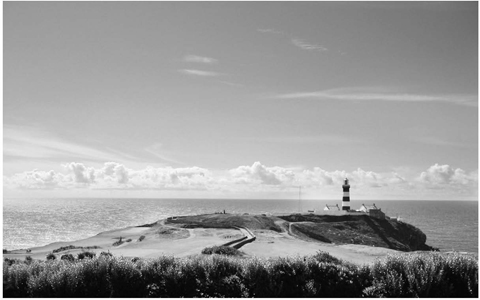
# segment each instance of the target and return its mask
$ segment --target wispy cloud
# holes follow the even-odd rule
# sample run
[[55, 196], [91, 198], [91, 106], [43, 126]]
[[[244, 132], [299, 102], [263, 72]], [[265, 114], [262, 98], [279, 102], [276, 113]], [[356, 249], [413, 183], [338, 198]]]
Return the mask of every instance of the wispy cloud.
[[165, 162], [175, 163], [176, 164], [182, 164], [182, 163], [169, 157], [164, 154], [166, 152], [163, 145], [160, 143], [156, 143], [144, 149], [147, 152], [151, 154]]
[[474, 106], [478, 105], [478, 99], [477, 95], [463, 94], [423, 94], [400, 92], [383, 88], [342, 88], [313, 92], [302, 92], [277, 95], [276, 98], [289, 99], [314, 98], [323, 99], [329, 99], [349, 101], [387, 101], [410, 102], [443, 102], [461, 105]]
[[237, 83], [233, 82], [225, 81], [217, 81], [223, 84], [235, 87], [244, 87], [244, 85], [242, 84]]
[[213, 77], [223, 75], [220, 73], [216, 72], [199, 70], [191, 69], [180, 69], [179, 72], [189, 75], [199, 76], [208, 77]]
[[314, 44], [308, 43], [301, 39], [296, 38], [292, 38], [294, 39], [291, 39], [292, 44], [304, 50], [313, 51], [328, 51], [328, 49], [327, 48], [323, 46], [318, 44]]
[[350, 144], [355, 143], [353, 144], [365, 143], [366, 141], [362, 140], [357, 137], [352, 137], [340, 135], [332, 135], [299, 136], [290, 136], [268, 137], [261, 137], [263, 138], [252, 137], [242, 138], [242, 140], [258, 142], [281, 143], [304, 144], [309, 144], [313, 143], [320, 144], [338, 145]]
[[[415, 137], [412, 137], [411, 140], [415, 142], [434, 146], [450, 147], [465, 148], [469, 147], [467, 144], [455, 142], [436, 137], [430, 136], [419, 136]], [[476, 146], [477, 144], [472, 142], [472, 146]]]
[[268, 28], [266, 29], [257, 29], [258, 32], [270, 34], [276, 34], [281, 35], [285, 34], [284, 32], [273, 29]]
[[312, 51], [317, 51], [319, 52], [328, 51], [328, 48], [319, 44], [312, 43], [308, 42], [303, 39], [293, 36], [290, 34], [284, 32], [269, 28], [265, 28], [267, 29], [257, 29], [258, 32], [266, 34], [274, 34], [272, 35], [282, 36], [282, 38], [289, 39], [291, 43], [292, 44], [297, 47], [303, 50]]
[[186, 62], [202, 63], [207, 64], [213, 64], [218, 62], [218, 60], [213, 58], [201, 56], [193, 55], [187, 55], [182, 59]]
[[25, 126], [18, 126], [4, 125], [4, 157], [10, 158], [62, 160], [69, 159], [79, 159], [93, 161], [99, 161], [112, 160], [129, 162], [133, 160], [131, 155], [124, 154], [119, 151], [111, 151], [98, 149], [91, 147], [68, 141], [42, 129]]

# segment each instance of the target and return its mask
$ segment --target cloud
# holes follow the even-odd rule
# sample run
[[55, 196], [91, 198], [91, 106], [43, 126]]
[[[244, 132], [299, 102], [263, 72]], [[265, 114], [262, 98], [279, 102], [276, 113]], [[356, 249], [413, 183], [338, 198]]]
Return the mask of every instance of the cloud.
[[329, 50], [325, 47], [321, 45], [317, 44], [312, 44], [308, 43], [301, 39], [293, 38], [295, 39], [291, 39], [292, 44], [304, 50], [313, 51], [327, 51]]
[[194, 55], [187, 55], [182, 59], [186, 62], [202, 63], [207, 64], [213, 64], [218, 62], [218, 60], [213, 58], [200, 56]]
[[217, 81], [223, 84], [235, 87], [244, 87], [244, 85], [242, 84], [237, 83], [233, 82], [225, 81]]
[[55, 173], [53, 170], [47, 171], [49, 172], [43, 171], [35, 170], [16, 174], [10, 177], [4, 176], [4, 187], [7, 189], [19, 189], [23, 190], [28, 189], [32, 190], [41, 189], [48, 189], [59, 188], [64, 180], [64, 175]]
[[72, 163], [65, 164], [64, 167], [68, 169], [73, 176], [74, 180], [76, 183], [85, 184], [89, 184], [95, 182], [95, 171], [93, 168], [89, 168], [85, 167], [82, 163], [70, 162]]
[[430, 167], [425, 171], [421, 173], [418, 179], [421, 183], [425, 184], [426, 187], [433, 188], [443, 188], [448, 185], [461, 186], [467, 186], [476, 185], [478, 181], [478, 173], [467, 173], [463, 170], [459, 168], [454, 169], [448, 165], [443, 165], [435, 164]]
[[413, 102], [443, 102], [456, 104], [460, 105], [475, 106], [478, 104], [478, 98], [476, 95], [462, 94], [444, 94], [440, 95], [430, 94], [417, 94], [400, 92], [384, 88], [343, 88], [312, 92], [303, 92], [283, 94], [275, 96], [276, 98], [285, 99], [297, 99], [308, 98], [328, 100], [351, 101], [380, 101]]
[[213, 196], [226, 192], [237, 196], [252, 192], [267, 193], [278, 192], [295, 194], [294, 189], [300, 185], [305, 193], [314, 193], [316, 200], [320, 197], [331, 199], [341, 195], [341, 186], [345, 177], [349, 178], [353, 195], [358, 198], [370, 199], [374, 197], [384, 199], [388, 196], [394, 199], [472, 199], [478, 195], [478, 170], [471, 172], [445, 165], [434, 164], [426, 170], [410, 177], [394, 172], [381, 172], [369, 171], [359, 168], [350, 172], [343, 170], [328, 171], [318, 167], [311, 169], [295, 167], [267, 166], [257, 161], [250, 165], [244, 165], [225, 171], [213, 171], [196, 166], [181, 168], [164, 167], [158, 168], [151, 167], [135, 170], [116, 162], [105, 162], [102, 167], [95, 168], [78, 162], [64, 163], [65, 172], [45, 171], [35, 170], [18, 173], [11, 176], [4, 176], [4, 189], [9, 190], [55, 190], [72, 191], [80, 189], [93, 191], [97, 190], [121, 190], [184, 191], [207, 191]]
[[65, 160], [78, 159], [94, 161], [105, 161], [109, 160], [126, 161], [138, 160], [140, 159], [118, 151], [105, 151], [82, 145], [68, 141], [42, 129], [26, 126], [20, 126], [4, 125], [4, 157], [8, 158], [33, 159], [44, 159]]
[[189, 75], [200, 76], [206, 77], [210, 77], [219, 76], [223, 74], [215, 72], [198, 70], [190, 69], [180, 69], [179, 72]]
[[[311, 51], [315, 51], [322, 52], [329, 51], [329, 49], [323, 45], [310, 43], [302, 39], [295, 37], [290, 34], [280, 31], [274, 29], [266, 28], [264, 29], [257, 29], [258, 32], [265, 34], [273, 34], [278, 36], [282, 36], [282, 38], [288, 39], [290, 43], [299, 48], [303, 50]], [[347, 54], [344, 52], [338, 52], [342, 55]]]
[[229, 173], [233, 178], [235, 183], [250, 184], [280, 185], [290, 181], [294, 178], [293, 172], [279, 167], [268, 168], [259, 162], [255, 162], [252, 166], [240, 166], [236, 168], [229, 171]]
[[[441, 146], [465, 148], [469, 147], [469, 145], [462, 143], [454, 142], [440, 138], [431, 136], [424, 135], [426, 136], [413, 136], [410, 138], [411, 140], [419, 143], [437, 146]], [[471, 146], [477, 146], [476, 142], [475, 144]]]
[[162, 144], [160, 143], [156, 143], [152, 145], [146, 148], [145, 147], [145, 151], [153, 155], [158, 158], [159, 158], [163, 161], [172, 163], [177, 164], [182, 164], [182, 163], [169, 157], [164, 154], [166, 152]]
[[355, 144], [361, 144], [367, 142], [355, 136], [329, 135], [318, 135], [316, 136], [288, 136], [266, 137], [259, 138], [257, 137], [250, 137], [242, 138], [242, 140], [257, 142], [280, 143], [310, 144], [312, 143], [325, 144], [334, 144], [338, 145]]
[[273, 29], [267, 28], [265, 29], [257, 29], [258, 32], [270, 34], [276, 34], [281, 35], [285, 34], [284, 32]]
[[127, 184], [129, 180], [129, 174], [130, 170], [128, 169], [123, 165], [118, 163], [112, 162], [108, 162], [106, 163], [105, 163], [103, 168], [102, 168], [97, 176], [98, 176], [105, 179], [105, 178], [109, 177], [110, 180], [114, 180], [116, 182], [120, 184]]

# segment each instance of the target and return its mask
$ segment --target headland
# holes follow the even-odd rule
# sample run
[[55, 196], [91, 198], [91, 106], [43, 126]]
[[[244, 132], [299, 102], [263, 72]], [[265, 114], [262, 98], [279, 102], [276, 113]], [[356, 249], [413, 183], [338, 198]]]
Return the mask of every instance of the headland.
[[182, 257], [198, 255], [207, 247], [226, 245], [239, 249], [248, 257], [275, 257], [312, 255], [320, 251], [325, 251], [337, 258], [359, 264], [371, 263], [388, 254], [403, 251], [418, 251], [433, 250], [426, 243], [426, 235], [417, 228], [401, 221], [377, 218], [366, 215], [344, 215], [290, 214], [266, 215], [216, 213], [210, 214], [171, 217], [149, 224], [103, 232], [95, 236], [78, 241], [53, 243], [45, 246], [22, 250], [15, 250], [4, 253], [4, 257], [24, 259], [27, 255], [35, 259], [45, 259], [48, 253], [52, 253], [59, 257], [65, 254], [76, 254], [86, 250], [96, 252], [109, 252], [116, 256], [151, 258], [163, 255]]

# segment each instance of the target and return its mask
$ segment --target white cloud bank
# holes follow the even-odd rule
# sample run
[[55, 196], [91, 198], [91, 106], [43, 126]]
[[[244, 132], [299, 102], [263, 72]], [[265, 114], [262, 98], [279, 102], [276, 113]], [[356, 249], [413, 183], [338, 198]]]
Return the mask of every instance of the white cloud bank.
[[448, 199], [453, 200], [464, 199], [475, 200], [478, 194], [478, 170], [474, 172], [467, 172], [459, 168], [454, 169], [448, 165], [434, 164], [414, 178], [406, 178], [396, 172], [381, 173], [359, 169], [349, 172], [336, 170], [329, 171], [316, 167], [312, 169], [305, 169], [282, 167], [268, 167], [257, 161], [250, 166], [240, 166], [231, 170], [214, 172], [204, 168], [196, 167], [178, 168], [166, 167], [158, 168], [148, 167], [138, 170], [129, 169], [125, 165], [114, 162], [108, 162], [98, 169], [75, 162], [63, 164], [65, 172], [43, 171], [35, 170], [4, 177], [4, 187], [6, 191], [23, 190], [60, 190], [73, 192], [80, 190], [130, 190], [179, 191], [183, 197], [188, 197], [188, 191], [206, 191], [210, 197], [226, 192], [234, 198], [242, 198], [242, 195], [255, 193], [261, 197], [261, 193], [285, 193], [285, 198], [293, 197], [295, 189], [299, 186], [313, 199], [334, 199], [341, 196], [341, 186], [345, 177], [348, 177], [352, 186], [352, 194], [359, 199]]

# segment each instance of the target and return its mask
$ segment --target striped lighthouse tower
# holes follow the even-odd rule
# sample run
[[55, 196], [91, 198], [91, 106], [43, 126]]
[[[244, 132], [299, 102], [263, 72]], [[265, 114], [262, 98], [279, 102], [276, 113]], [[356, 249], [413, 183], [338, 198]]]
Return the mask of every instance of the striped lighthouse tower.
[[349, 191], [350, 187], [349, 182], [347, 178], [345, 178], [345, 181], [342, 187], [343, 187], [343, 193], [342, 206], [342, 210], [350, 210], [350, 200]]

